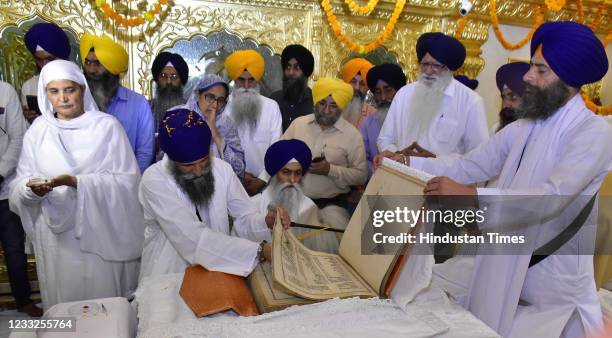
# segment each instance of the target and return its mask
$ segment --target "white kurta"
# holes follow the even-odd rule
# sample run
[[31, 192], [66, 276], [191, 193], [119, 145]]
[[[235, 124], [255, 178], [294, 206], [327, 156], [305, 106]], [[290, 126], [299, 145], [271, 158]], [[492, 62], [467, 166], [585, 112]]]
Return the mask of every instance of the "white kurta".
[[[339, 242], [339, 238], [334, 232], [324, 231], [318, 232], [312, 229], [297, 227], [290, 228], [298, 238], [302, 236], [307, 236], [303, 241], [304, 245], [313, 250], [334, 253], [338, 253]], [[317, 225], [321, 225], [319, 210], [316, 205], [311, 199], [304, 195], [300, 205], [297, 219], [292, 219], [292, 221], [299, 223]], [[267, 213], [269, 204], [273, 199], [269, 189], [265, 189], [262, 193], [252, 196], [251, 199], [258, 206], [261, 213]], [[311, 233], [315, 235], [310, 236]]]
[[403, 149], [416, 141], [424, 148], [432, 152], [438, 156], [454, 154], [463, 154], [475, 148], [481, 143], [488, 139], [488, 133], [483, 101], [481, 97], [473, 91], [457, 81], [453, 79], [445, 90], [443, 100], [440, 107], [427, 132], [419, 137], [417, 128], [412, 128], [411, 124], [414, 118], [409, 109], [411, 100], [417, 83], [411, 83], [401, 88], [394, 97], [386, 118], [382, 126], [377, 143], [379, 151], [389, 150], [394, 152]]
[[[282, 132], [282, 116], [278, 104], [273, 100], [263, 96], [259, 95], [261, 102], [261, 112], [259, 120], [257, 122], [256, 127], [251, 130], [248, 125], [244, 124], [237, 127], [241, 143], [245, 153], [245, 158], [246, 172], [250, 173], [256, 177], [261, 174], [264, 169], [264, 157], [267, 150], [270, 145], [279, 140]], [[232, 94], [224, 112], [226, 114], [236, 121], [232, 111]]]
[[[10, 209], [19, 215], [28, 238], [33, 241], [37, 264], [37, 270], [44, 310], [57, 303], [104, 297], [127, 296], [135, 289], [137, 281], [138, 262], [142, 249], [144, 227], [142, 213], [137, 197], [137, 186], [140, 176], [138, 167], [124, 130], [114, 117], [98, 111], [81, 70], [74, 63], [62, 60], [56, 60], [46, 65], [42, 72], [38, 90], [38, 103], [43, 115], [35, 121], [25, 134], [15, 180], [11, 183]], [[84, 99], [85, 113], [69, 121], [56, 119], [44, 89], [47, 83], [57, 79], [68, 79], [85, 86]], [[63, 174], [74, 175], [77, 179], [77, 188], [58, 186], [41, 198], [25, 186], [31, 178], [52, 178]]]
[[[576, 95], [551, 117], [543, 121], [519, 120], [507, 126], [485, 143], [461, 158], [424, 159], [411, 157], [411, 165], [436, 175], [446, 175], [464, 184], [484, 181], [496, 175], [500, 175], [498, 188], [478, 188], [479, 196], [493, 195], [504, 196], [558, 196], [555, 200], [549, 197], [550, 207], [542, 208], [537, 221], [516, 212], [509, 214], [501, 208], [485, 221], [487, 227], [496, 227], [512, 221], [525, 224], [547, 220], [534, 229], [527, 229], [526, 235], [537, 237], [539, 247], [568, 225], [587, 201], [599, 188], [610, 167], [612, 160], [612, 130], [604, 120], [587, 109], [580, 96]], [[593, 272], [593, 255], [577, 254], [582, 245], [593, 245], [595, 239], [597, 203], [580, 231], [558, 250], [565, 255], [552, 255], [528, 269], [530, 255], [477, 255], [466, 302], [467, 308], [488, 325], [504, 336], [515, 337], [557, 337], [562, 336], [577, 337], [593, 334], [602, 324], [602, 317], [596, 293]], [[519, 299], [527, 302], [531, 306], [517, 306]], [[563, 203], [563, 196], [570, 198], [570, 203]], [[579, 194], [587, 198], [575, 199]], [[523, 159], [519, 160], [524, 149]]]
[[[212, 163], [215, 190], [210, 202], [206, 205], [197, 205], [202, 221], [198, 220], [195, 205], [177, 184], [167, 167], [168, 161], [167, 155], [162, 160], [149, 167], [144, 174], [140, 186], [139, 197], [144, 210], [146, 227], [140, 279], [148, 276], [182, 272], [191, 264], [199, 264], [211, 270], [246, 276], [254, 269], [258, 262], [256, 258], [259, 243], [264, 240], [271, 242], [270, 232], [265, 222], [265, 214], [260, 214], [255, 204], [249, 198], [230, 165], [221, 160], [214, 159]], [[233, 228], [240, 237], [230, 236], [229, 215], [234, 218]]]
[[9, 186], [15, 175], [15, 171], [21, 150], [23, 136], [26, 129], [26, 123], [16, 91], [8, 83], [0, 81], [0, 129], [0, 167], [0, 174], [4, 179], [0, 186], [0, 200], [4, 200], [8, 198], [9, 192]]

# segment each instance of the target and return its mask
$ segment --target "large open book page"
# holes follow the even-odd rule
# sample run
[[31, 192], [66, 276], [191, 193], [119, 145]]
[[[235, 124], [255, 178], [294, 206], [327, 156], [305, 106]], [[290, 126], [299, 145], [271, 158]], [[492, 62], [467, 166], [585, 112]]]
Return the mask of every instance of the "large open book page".
[[[362, 235], [373, 231], [372, 221], [368, 216], [372, 209], [388, 209], [392, 205], [386, 205], [385, 196], [417, 196], [409, 199], [415, 209], [422, 206], [422, 191], [430, 175], [391, 161], [386, 160], [373, 176], [347, 227], [340, 244], [339, 255], [325, 253], [309, 250], [289, 231], [284, 231], [280, 225], [276, 226], [273, 232], [273, 269], [274, 280], [291, 292], [302, 297], [312, 299], [326, 299], [338, 297], [363, 296], [385, 296], [389, 294], [388, 288], [392, 286], [395, 277], [399, 275], [402, 266], [395, 266], [404, 261], [398, 258], [406, 252], [407, 245], [398, 245], [394, 253], [385, 255], [377, 254], [376, 248], [362, 248]], [[406, 226], [402, 231], [413, 233], [419, 229], [402, 224], [394, 224], [393, 226]]]
[[313, 251], [304, 246], [291, 231], [286, 231], [278, 224], [273, 230], [273, 273], [275, 281], [291, 292], [308, 299], [326, 299], [338, 297], [364, 296], [369, 297], [378, 295], [339, 255]]

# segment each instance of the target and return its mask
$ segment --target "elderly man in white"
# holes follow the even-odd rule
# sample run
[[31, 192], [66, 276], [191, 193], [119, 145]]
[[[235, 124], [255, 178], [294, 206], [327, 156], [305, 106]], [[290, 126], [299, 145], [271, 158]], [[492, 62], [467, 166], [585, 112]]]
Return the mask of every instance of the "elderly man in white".
[[20, 216], [26, 233], [33, 242], [44, 310], [57, 303], [87, 299], [128, 295], [136, 288], [139, 259], [144, 238], [143, 216], [137, 197], [137, 187], [140, 175], [137, 163], [124, 130], [115, 118], [98, 110], [82, 72], [73, 62], [57, 60], [47, 64], [41, 71], [38, 88], [38, 103], [42, 113], [41, 118], [37, 118], [25, 134], [16, 177], [11, 186], [10, 204], [12, 210]]
[[377, 143], [380, 154], [374, 159], [377, 164], [383, 156], [388, 158], [398, 151], [404, 151], [405, 155], [426, 157], [466, 153], [488, 139], [486, 117], [482, 98], [473, 91], [453, 78], [452, 72], [460, 67], [464, 62], [466, 55], [465, 47], [456, 39], [438, 32], [429, 32], [419, 37], [416, 47], [417, 56], [420, 63], [420, 73], [418, 81], [404, 86], [396, 93], [380, 132]]
[[[537, 253], [525, 252], [512, 255], [477, 255], [464, 306], [492, 328], [505, 337], [590, 337], [602, 327], [602, 315], [595, 286], [593, 267], [593, 251], [597, 226], [597, 210], [595, 196], [612, 164], [612, 130], [604, 120], [587, 109], [579, 93], [581, 86], [601, 79], [608, 70], [607, 56], [602, 43], [587, 26], [572, 22], [548, 22], [538, 27], [531, 42], [531, 67], [523, 78], [526, 83], [522, 104], [518, 112], [521, 118], [502, 129], [488, 141], [462, 157], [431, 159], [398, 155], [395, 159], [438, 176], [429, 181], [424, 190], [425, 195], [463, 195], [478, 199], [481, 209], [490, 208], [484, 227], [497, 232], [512, 223], [516, 232], [525, 236], [525, 241], [532, 243], [532, 251], [557, 242], [558, 247], [537, 257]], [[467, 184], [483, 181], [500, 174], [497, 188], [476, 188]], [[561, 234], [569, 234], [563, 241], [550, 242]]]
[[263, 96], [259, 92], [259, 82], [264, 75], [265, 65], [263, 57], [256, 50], [241, 50], [233, 53], [226, 59], [225, 66], [230, 77], [234, 81], [235, 85], [224, 112], [234, 120], [240, 137], [240, 141], [245, 153], [246, 172], [244, 178], [244, 183], [247, 193], [251, 196], [261, 191], [265, 186], [265, 182], [257, 177], [264, 172], [264, 155], [269, 146], [280, 138], [282, 131], [282, 116], [278, 104], [273, 100]]
[[[261, 213], [280, 206], [284, 208], [288, 213], [291, 219], [297, 222], [309, 225], [318, 225], [322, 222], [319, 217], [319, 210], [314, 202], [304, 194], [302, 186], [302, 178], [309, 169], [312, 158], [312, 154], [308, 146], [303, 141], [296, 139], [276, 141], [267, 151], [265, 157], [265, 165], [266, 171], [271, 177], [266, 188], [260, 193], [251, 198], [259, 207]], [[297, 225], [290, 229], [299, 238], [303, 236], [303, 244], [313, 250], [334, 253], [338, 253], [339, 239], [334, 232], [314, 230]]]
[[[191, 264], [199, 264], [209, 270], [247, 276], [261, 260], [270, 260], [271, 248], [271, 234], [269, 228], [275, 224], [277, 208], [262, 214], [249, 198], [232, 168], [228, 163], [210, 156], [211, 132], [206, 122], [196, 112], [180, 107], [167, 112], [161, 121], [158, 137], [161, 149], [166, 153], [165, 157], [145, 171], [139, 188], [139, 198], [144, 209], [146, 226], [146, 238], [143, 252], [140, 279], [150, 276], [182, 272]], [[279, 208], [283, 225], [288, 226], [290, 222], [285, 211]], [[233, 217], [233, 230], [238, 236], [230, 235], [229, 215]]]

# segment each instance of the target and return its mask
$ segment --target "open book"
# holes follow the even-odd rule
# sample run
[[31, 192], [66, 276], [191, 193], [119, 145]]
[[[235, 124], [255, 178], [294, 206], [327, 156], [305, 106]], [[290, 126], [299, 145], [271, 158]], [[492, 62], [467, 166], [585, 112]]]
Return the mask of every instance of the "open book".
[[[378, 248], [367, 241], [366, 247], [362, 247], [362, 234], [366, 236], [375, 232], [384, 232], [384, 228], [374, 228], [370, 215], [372, 210], [385, 210], [392, 208], [384, 201], [391, 196], [402, 196], [411, 195], [416, 197], [408, 199], [415, 205], [409, 206], [418, 209], [423, 203], [422, 191], [426, 183], [432, 176], [389, 160], [385, 159], [382, 165], [373, 175], [348, 225], [341, 241], [338, 255], [313, 251], [307, 248], [289, 231], [284, 231], [280, 225], [273, 228], [273, 251], [272, 270], [274, 281], [293, 294], [307, 299], [320, 300], [333, 298], [358, 296], [362, 297], [389, 296], [409, 252], [409, 244], [394, 245], [392, 254], [378, 255]], [[413, 227], [406, 223], [395, 223], [386, 225], [395, 227], [393, 231], [415, 234], [419, 231], [419, 226]]]

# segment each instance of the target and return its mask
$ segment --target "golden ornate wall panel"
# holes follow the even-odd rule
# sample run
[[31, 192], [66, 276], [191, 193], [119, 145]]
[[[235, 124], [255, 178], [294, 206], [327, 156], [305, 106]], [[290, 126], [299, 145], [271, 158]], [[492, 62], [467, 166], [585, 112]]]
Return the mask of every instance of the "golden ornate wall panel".
[[[28, 24], [35, 20], [53, 21], [76, 37], [85, 32], [111, 35], [129, 51], [130, 67], [123, 81], [125, 85], [148, 96], [151, 92], [150, 66], [155, 56], [162, 50], [173, 47], [179, 41], [189, 40], [195, 36], [208, 36], [217, 32], [225, 31], [242, 39], [254, 41], [258, 46], [268, 46], [272, 53], [279, 54], [287, 44], [300, 43], [311, 49], [316, 58], [314, 78], [337, 75], [342, 62], [349, 56], [350, 51], [334, 37], [318, 0], [223, 0], [219, 1], [171, 0], [169, 9], [162, 11], [159, 19], [140, 27], [128, 28], [117, 26], [102, 16], [102, 11], [96, 8], [94, 0], [0, 0], [0, 35], [2, 39], [2, 76], [17, 87], [33, 72], [34, 64], [20, 40]], [[410, 80], [414, 80], [417, 73], [415, 41], [422, 32], [439, 30], [452, 35], [458, 22], [459, 0], [409, 0], [406, 5], [394, 32], [381, 48], [380, 53], [388, 53], [404, 67]], [[343, 0], [331, 0], [332, 6], [345, 33], [358, 43], [368, 43], [383, 30], [394, 8], [395, 0], [381, 0], [375, 10], [368, 16], [352, 15]], [[480, 56], [480, 47], [488, 39], [489, 23], [489, 0], [476, 0], [461, 38], [468, 51], [468, 59], [460, 71], [474, 78], [484, 68], [484, 61]], [[528, 26], [533, 23], [534, 5], [544, 1], [498, 0], [497, 6], [501, 23]], [[121, 14], [141, 14], [144, 0], [106, 0]], [[547, 12], [548, 20], [575, 18], [578, 14], [575, 2], [570, 1], [559, 13]], [[585, 20], [589, 24], [596, 17], [598, 2], [584, 1]], [[610, 28], [610, 15], [603, 15], [598, 28], [599, 33], [607, 33]], [[608, 4], [605, 10], [609, 13], [612, 6]]]

